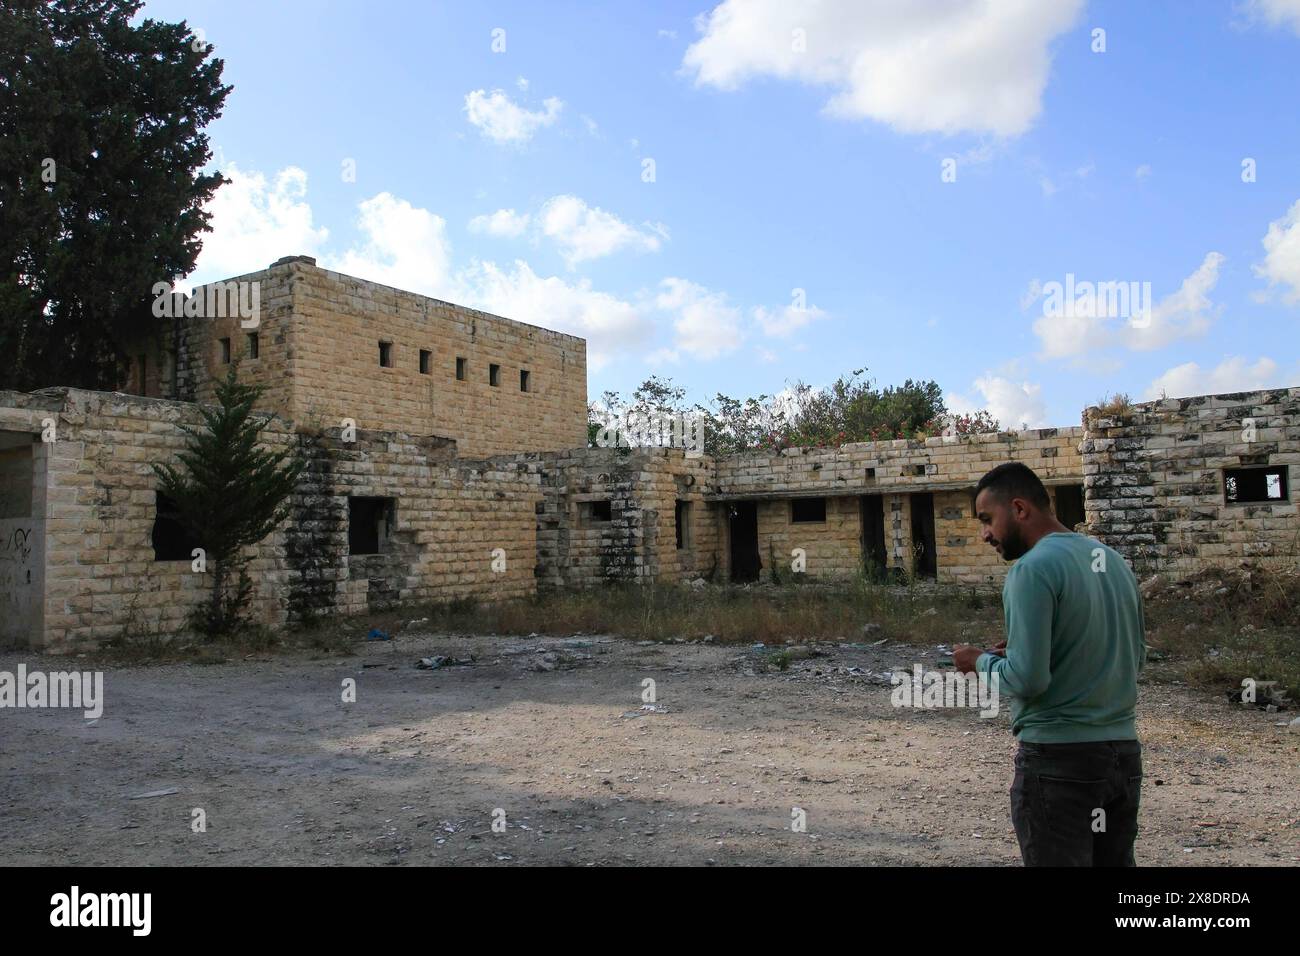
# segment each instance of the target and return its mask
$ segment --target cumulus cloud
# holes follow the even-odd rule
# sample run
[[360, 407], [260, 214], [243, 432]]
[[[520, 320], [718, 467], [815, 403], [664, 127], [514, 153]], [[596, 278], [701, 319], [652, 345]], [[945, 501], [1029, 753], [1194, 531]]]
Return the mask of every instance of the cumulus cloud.
[[1300, 0], [1251, 0], [1247, 7], [1247, 12], [1257, 19], [1261, 19], [1272, 27], [1288, 27], [1300, 37]]
[[468, 93], [465, 98], [464, 110], [470, 123], [479, 129], [483, 135], [495, 142], [520, 144], [529, 141], [539, 128], [552, 125], [557, 119], [563, 106], [562, 100], [552, 96], [543, 101], [543, 110], [532, 111], [515, 103], [504, 90], [496, 89], [490, 93], [481, 89]]
[[1084, 295], [1084, 278], [1073, 279], [1073, 301], [1069, 283], [1055, 280], [1046, 284], [1033, 284], [1021, 301], [1023, 309], [1041, 297], [1045, 314], [1032, 325], [1041, 342], [1044, 358], [1080, 357], [1107, 348], [1120, 347], [1140, 351], [1161, 348], [1176, 341], [1205, 335], [1216, 309], [1209, 295], [1216, 285], [1224, 255], [1210, 251], [1197, 269], [1181, 283], [1179, 289], [1157, 302], [1150, 302], [1149, 290], [1140, 281], [1116, 280], [1104, 295], [1102, 285], [1111, 281], [1090, 282], [1096, 294]]
[[766, 336], [785, 339], [812, 322], [825, 317], [826, 313], [821, 309], [812, 305], [801, 306], [793, 304], [778, 308], [756, 307], [753, 311], [754, 319]]
[[588, 343], [588, 364], [594, 371], [599, 369], [618, 353], [644, 345], [653, 335], [654, 323], [635, 305], [608, 293], [594, 289], [587, 278], [571, 283], [560, 278], [539, 276], [526, 261], [516, 259], [511, 267], [503, 267], [491, 262], [475, 262], [460, 275], [463, 293], [462, 303], [513, 319], [584, 337]]
[[519, 214], [511, 207], [510, 209], [499, 209], [492, 213], [473, 217], [469, 223], [469, 231], [501, 238], [517, 238], [525, 232], [531, 219], [529, 213]]
[[658, 251], [668, 231], [662, 224], [647, 224], [647, 229], [639, 229], [598, 207], [589, 206], [582, 198], [571, 195], [558, 195], [547, 201], [539, 213], [538, 218], [542, 234], [554, 241], [571, 268], [583, 261], [604, 257], [624, 249], [652, 252]]
[[771, 77], [828, 87], [834, 91], [825, 108], [830, 115], [847, 119], [870, 118], [907, 133], [976, 131], [1011, 137], [1025, 132], [1038, 116], [1050, 70], [1050, 43], [1076, 23], [1084, 0], [998, 0], [910, 0], [726, 0], [695, 23], [702, 35], [685, 53], [682, 68], [698, 85], [733, 91], [752, 78]]
[[977, 378], [973, 383], [974, 388], [981, 396], [981, 400], [974, 400], [959, 393], [952, 393], [945, 398], [950, 411], [956, 414], [969, 414], [983, 408], [988, 410], [1004, 429], [1036, 428], [1048, 426], [1045, 403], [1042, 397], [1041, 384], [1025, 381], [1017, 382], [1000, 375], [990, 373]]
[[[1262, 356], [1252, 364], [1240, 355], [1226, 359], [1213, 368], [1203, 369], [1195, 362], [1188, 362], [1169, 369], [1154, 380], [1146, 390], [1145, 399], [1152, 400], [1164, 397], [1175, 398], [1283, 387], [1289, 384], [1274, 360]], [[1300, 368], [1292, 372], [1293, 379]]]
[[1300, 303], [1300, 201], [1296, 201], [1283, 217], [1271, 223], [1262, 241], [1265, 251], [1264, 261], [1253, 267], [1255, 273], [1268, 281], [1270, 289], [1281, 286], [1283, 301], [1291, 305]]
[[328, 238], [328, 229], [314, 227], [312, 209], [306, 198], [308, 176], [299, 167], [287, 166], [270, 179], [260, 172], [245, 172], [231, 162], [221, 172], [231, 181], [219, 188], [207, 207], [211, 217], [212, 231], [203, 235], [203, 245], [193, 273], [181, 285], [192, 286], [262, 269], [285, 255], [314, 255]]
[[662, 279], [654, 301], [655, 307], [674, 314], [673, 325], [675, 336], [674, 353], [685, 353], [697, 359], [712, 359], [733, 352], [743, 344], [744, 338], [741, 310], [729, 302], [726, 294], [713, 291], [688, 280], [676, 277]]
[[357, 224], [362, 236], [361, 241], [341, 255], [324, 257], [319, 264], [325, 267], [410, 291], [446, 298], [457, 291], [451, 275], [451, 248], [443, 218], [384, 192], [360, 203]]

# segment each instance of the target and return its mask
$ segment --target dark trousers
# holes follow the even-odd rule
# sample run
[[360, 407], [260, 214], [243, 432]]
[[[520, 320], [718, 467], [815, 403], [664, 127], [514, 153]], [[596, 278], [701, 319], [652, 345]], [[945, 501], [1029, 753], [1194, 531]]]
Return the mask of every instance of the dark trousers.
[[1012, 819], [1025, 866], [1135, 866], [1134, 852], [1142, 775], [1141, 746], [1135, 739], [1084, 743], [1020, 743], [1015, 759], [1015, 771], [1010, 794]]

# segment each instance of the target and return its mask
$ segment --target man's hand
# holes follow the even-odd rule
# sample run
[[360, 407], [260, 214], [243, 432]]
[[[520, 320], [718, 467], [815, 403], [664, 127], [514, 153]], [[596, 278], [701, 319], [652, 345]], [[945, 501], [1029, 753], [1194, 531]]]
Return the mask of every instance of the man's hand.
[[991, 648], [983, 649], [970, 645], [956, 644], [953, 649], [953, 659], [955, 668], [962, 673], [968, 673], [974, 671], [976, 662], [981, 654], [988, 653], [1000, 656], [1005, 656], [1006, 641], [1004, 640]]
[[953, 647], [953, 664], [960, 673], [967, 673], [974, 671], [977, 659], [984, 651], [980, 648], [970, 645], [960, 644]]

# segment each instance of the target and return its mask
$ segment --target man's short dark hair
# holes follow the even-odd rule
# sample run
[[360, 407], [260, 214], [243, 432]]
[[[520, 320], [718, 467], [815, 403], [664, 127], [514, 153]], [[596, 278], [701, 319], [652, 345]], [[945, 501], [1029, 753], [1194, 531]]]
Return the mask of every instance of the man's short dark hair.
[[1020, 462], [1008, 462], [997, 466], [985, 474], [980, 480], [976, 488], [976, 497], [983, 490], [991, 490], [1001, 501], [1009, 501], [1014, 498], [1026, 499], [1042, 510], [1050, 510], [1051, 505], [1048, 493], [1042, 482], [1032, 469]]

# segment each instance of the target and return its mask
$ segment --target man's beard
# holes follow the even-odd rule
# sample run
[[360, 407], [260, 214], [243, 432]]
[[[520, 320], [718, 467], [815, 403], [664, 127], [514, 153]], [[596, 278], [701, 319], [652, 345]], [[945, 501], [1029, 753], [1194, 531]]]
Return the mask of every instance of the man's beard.
[[1007, 533], [999, 542], [1001, 547], [1000, 552], [1003, 559], [1009, 562], [1017, 559], [1025, 554], [1029, 550], [1019, 529], [1014, 526], [1008, 529]]

